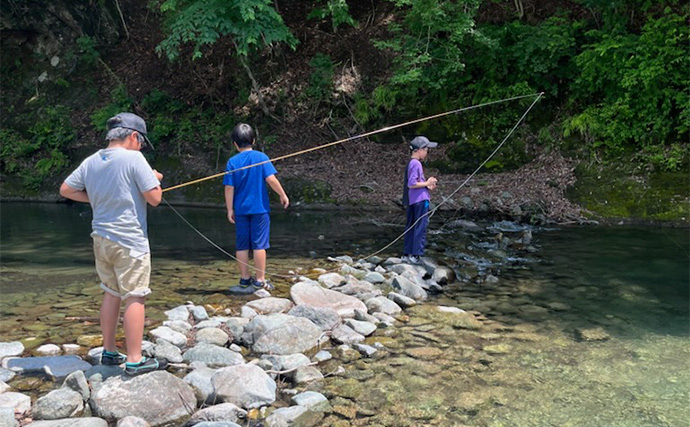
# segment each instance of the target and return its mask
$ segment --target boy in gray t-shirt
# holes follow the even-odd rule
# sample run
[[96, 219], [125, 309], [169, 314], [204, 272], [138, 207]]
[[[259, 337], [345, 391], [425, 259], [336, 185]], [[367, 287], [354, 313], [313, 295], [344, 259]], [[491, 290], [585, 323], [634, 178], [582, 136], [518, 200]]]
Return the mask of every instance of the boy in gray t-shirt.
[[[147, 203], [155, 207], [162, 201], [162, 190], [160, 184], [163, 175], [152, 169], [140, 151], [145, 144], [152, 146], [146, 135], [146, 125], [142, 118], [130, 113], [121, 113], [107, 121], [108, 131], [106, 138], [110, 145], [90, 156], [65, 180], [60, 189], [61, 196], [77, 201], [90, 203], [93, 211], [92, 232], [96, 269], [102, 282], [101, 287], [105, 292], [100, 315], [104, 350], [100, 360], [102, 364], [120, 364], [126, 361], [125, 372], [133, 376], [166, 367], [167, 361], [142, 357], [141, 350], [145, 316], [145, 298], [150, 292], [149, 286], [151, 266], [147, 226]], [[115, 342], [115, 334], [122, 300], [125, 302], [124, 321], [127, 357], [118, 353]]]

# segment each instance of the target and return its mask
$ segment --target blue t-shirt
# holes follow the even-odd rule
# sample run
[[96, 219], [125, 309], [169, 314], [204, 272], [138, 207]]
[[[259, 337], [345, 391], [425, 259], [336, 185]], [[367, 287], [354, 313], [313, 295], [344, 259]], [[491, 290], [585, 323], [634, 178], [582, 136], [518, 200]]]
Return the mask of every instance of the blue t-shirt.
[[[229, 159], [227, 164], [226, 171], [235, 171], [225, 175], [223, 181], [224, 185], [234, 187], [233, 209], [236, 215], [247, 215], [267, 213], [270, 211], [268, 193], [265, 180], [270, 176], [276, 174], [276, 170], [270, 161], [267, 155], [261, 152], [252, 150], [248, 150], [239, 153]], [[261, 165], [237, 171], [243, 167], [263, 162], [267, 162]]]

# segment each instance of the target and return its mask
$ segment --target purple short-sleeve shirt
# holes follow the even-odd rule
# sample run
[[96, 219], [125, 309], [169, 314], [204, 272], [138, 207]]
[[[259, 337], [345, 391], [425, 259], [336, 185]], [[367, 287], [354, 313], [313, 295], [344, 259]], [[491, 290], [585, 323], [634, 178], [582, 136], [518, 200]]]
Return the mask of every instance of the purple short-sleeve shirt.
[[408, 165], [407, 174], [408, 180], [407, 184], [409, 193], [409, 205], [421, 202], [425, 200], [430, 200], [429, 190], [425, 187], [413, 189], [411, 187], [421, 182], [426, 181], [424, 174], [422, 165], [420, 161], [416, 159], [412, 159]]

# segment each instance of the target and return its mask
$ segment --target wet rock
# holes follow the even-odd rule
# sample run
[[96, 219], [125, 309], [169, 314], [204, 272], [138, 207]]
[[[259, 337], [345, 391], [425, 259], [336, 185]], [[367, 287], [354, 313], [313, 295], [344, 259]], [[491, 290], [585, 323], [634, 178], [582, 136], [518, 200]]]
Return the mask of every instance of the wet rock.
[[385, 281], [385, 278], [381, 273], [374, 271], [367, 273], [363, 278], [364, 281], [375, 284], [382, 283]]
[[11, 408], [15, 412], [19, 413], [23, 413], [31, 409], [31, 400], [30, 396], [21, 393], [15, 392], [7, 392], [0, 394], [0, 408]]
[[126, 416], [118, 421], [117, 427], [150, 427], [150, 424], [145, 420], [141, 418], [133, 416]]
[[197, 398], [198, 405], [209, 404], [213, 404], [214, 394], [214, 390], [211, 379], [217, 370], [206, 367], [202, 367], [194, 370], [186, 375], [183, 380], [192, 387]]
[[64, 418], [75, 417], [81, 414], [84, 409], [83, 399], [81, 394], [68, 388], [61, 388], [50, 392], [46, 395], [38, 399], [32, 409], [32, 417], [41, 420], [54, 420]]
[[346, 283], [346, 279], [341, 275], [337, 273], [326, 273], [328, 274], [323, 274], [318, 277], [318, 283], [328, 288], [336, 287]]
[[179, 363], [183, 361], [182, 353], [179, 347], [175, 346], [167, 341], [162, 339], [159, 339], [153, 350], [154, 357], [166, 359], [168, 362], [175, 363]]
[[189, 311], [197, 322], [200, 321], [208, 320], [209, 316], [206, 310], [203, 306], [194, 306], [189, 309]]
[[333, 357], [331, 353], [325, 350], [320, 350], [317, 354], [313, 356], [312, 360], [315, 362], [320, 363], [329, 360]]
[[88, 401], [91, 392], [87, 381], [84, 372], [80, 371], [76, 371], [68, 375], [63, 384], [61, 388], [66, 388], [79, 393], [84, 401]]
[[57, 420], [51, 420], [35, 421], [29, 425], [32, 427], [108, 427], [108, 423], [104, 420], [100, 418], [90, 417], [83, 418], [69, 418]]
[[181, 321], [188, 322], [189, 318], [189, 308], [186, 306], [179, 306], [163, 313], [168, 317], [168, 320], [173, 321]]
[[108, 420], [115, 420], [130, 415], [142, 418], [153, 426], [160, 426], [168, 424], [180, 425], [189, 417], [188, 408], [196, 408], [196, 398], [191, 387], [181, 379], [165, 371], [157, 371], [132, 378], [118, 377], [112, 377], [105, 381], [98, 390], [93, 393], [90, 400], [91, 409], [95, 415]]
[[341, 360], [345, 362], [350, 362], [361, 358], [361, 354], [350, 346], [345, 344], [340, 345], [333, 350], [334, 355]]
[[300, 353], [288, 355], [265, 355], [261, 358], [270, 361], [272, 365], [274, 370], [281, 371], [287, 371], [297, 369], [298, 367], [310, 365], [310, 361], [308, 357]]
[[205, 328], [198, 331], [195, 338], [198, 343], [206, 343], [215, 345], [223, 347], [229, 340], [229, 335], [220, 329], [216, 328]]
[[433, 347], [418, 347], [414, 348], [406, 349], [405, 353], [411, 357], [417, 359], [433, 361], [434, 360], [438, 360], [443, 354], [443, 350]]
[[276, 398], [276, 384], [274, 380], [259, 367], [251, 364], [244, 364], [219, 369], [212, 378], [212, 383], [216, 392], [216, 396], [219, 401], [232, 403], [238, 406], [246, 409], [259, 408], [263, 406], [272, 404]]
[[571, 309], [571, 308], [568, 304], [558, 302], [554, 302], [554, 303], [547, 304], [549, 308], [555, 311], [567, 311]]
[[319, 425], [323, 417], [323, 413], [311, 411], [306, 406], [292, 406], [290, 407], [280, 408], [272, 412], [266, 419], [266, 423], [267, 427], [288, 427], [292, 426], [307, 427], [311, 427]]
[[0, 343], [0, 360], [7, 357], [11, 357], [20, 356], [23, 352], [25, 348], [23, 344], [18, 341], [12, 342], [4, 342]]
[[263, 299], [251, 301], [246, 304], [249, 307], [253, 309], [260, 314], [286, 313], [293, 307], [293, 303], [289, 299], [281, 298], [269, 297]]
[[536, 321], [543, 320], [548, 317], [549, 313], [548, 309], [539, 306], [531, 305], [521, 305], [518, 309], [518, 316], [524, 319], [529, 320]]
[[77, 338], [77, 343], [78, 345], [90, 348], [97, 347], [102, 345], [102, 335], [82, 335]]
[[396, 319], [389, 315], [384, 313], [378, 312], [376, 312], [372, 315], [380, 321], [379, 325], [383, 325], [387, 327], [390, 327], [394, 325], [396, 321]]
[[341, 255], [343, 256], [333, 257], [328, 257], [328, 260], [334, 262], [341, 262], [347, 264], [351, 264], [354, 262], [353, 258], [347, 255]]
[[388, 299], [394, 302], [401, 307], [404, 308], [415, 306], [418, 303], [414, 299], [391, 291], [388, 295]]
[[208, 407], [200, 410], [193, 414], [191, 418], [186, 425], [189, 426], [198, 426], [205, 422], [229, 422], [233, 423], [238, 422], [247, 418], [248, 412], [232, 403], [227, 402]]
[[375, 292], [380, 290], [370, 283], [350, 276], [346, 284], [338, 287], [334, 287], [333, 290], [347, 295], [354, 295]]
[[499, 278], [491, 274], [489, 274], [484, 278], [485, 283], [494, 284], [499, 282]]
[[48, 356], [59, 355], [62, 351], [60, 347], [54, 344], [45, 344], [40, 346], [34, 351], [40, 356]]
[[297, 368], [295, 372], [293, 377], [296, 384], [302, 384], [311, 383], [315, 381], [322, 380], [324, 377], [322, 373], [318, 369], [313, 366], [302, 366]]
[[355, 331], [347, 325], [341, 325], [334, 329], [331, 336], [334, 341], [338, 343], [347, 344], [351, 344], [358, 343], [364, 341], [365, 337]]
[[334, 405], [332, 408], [333, 412], [344, 417], [348, 419], [355, 419], [357, 412], [357, 407], [350, 405]]
[[311, 282], [299, 282], [290, 288], [290, 294], [294, 302], [298, 305], [305, 305], [313, 307], [317, 307], [330, 308], [334, 310], [342, 317], [354, 317], [354, 309], [360, 309], [367, 310], [363, 302], [356, 298], [327, 289], [322, 288], [318, 285]]
[[393, 278], [392, 286], [396, 289], [398, 289], [400, 294], [409, 297], [418, 301], [426, 300], [429, 297], [422, 287], [401, 276]]
[[495, 344], [497, 345], [492, 345], [484, 346], [483, 349], [485, 352], [491, 355], [507, 354], [511, 352], [513, 347], [507, 344]]
[[295, 317], [283, 314], [272, 314], [267, 316], [261, 315], [255, 317], [246, 327], [246, 335], [251, 336], [252, 349], [259, 353], [264, 353], [284, 355], [304, 352], [318, 345], [322, 336], [322, 330], [308, 319], [301, 317]]
[[366, 301], [366, 306], [368, 309], [369, 313], [373, 313], [378, 312], [390, 315], [394, 315], [402, 312], [402, 308], [394, 302], [385, 297], [381, 296], [376, 297]]
[[580, 341], [590, 342], [597, 341], [606, 341], [610, 339], [610, 335], [601, 327], [594, 328], [579, 328], [575, 330], [575, 335], [577, 340]]
[[444, 266], [440, 266], [435, 269], [432, 275], [431, 279], [435, 282], [441, 285], [445, 285], [451, 283], [455, 281], [455, 274], [454, 270], [448, 267]]
[[297, 405], [306, 407], [306, 408], [316, 412], [330, 412], [331, 408], [327, 398], [323, 394], [313, 391], [306, 391], [292, 396], [291, 400]]
[[372, 323], [376, 325], [381, 322], [375, 317], [367, 312], [363, 310], [355, 310], [355, 314], [354, 319], [358, 321], [362, 321]]
[[179, 332], [177, 332], [168, 327], [164, 326], [161, 326], [150, 331], [150, 335], [154, 336], [156, 338], [165, 340], [178, 347], [182, 347], [186, 345], [187, 341], [186, 336]]
[[223, 347], [207, 343], [199, 343], [192, 348], [186, 351], [183, 355], [183, 360], [188, 363], [195, 362], [202, 362], [211, 367], [222, 367], [242, 364], [244, 363], [244, 359], [241, 354], [235, 352]]
[[36, 357], [14, 358], [8, 358], [3, 360], [3, 367], [18, 373], [26, 374], [33, 373], [46, 373], [55, 380], [61, 380], [71, 373], [78, 370], [88, 370], [92, 365], [75, 355], [68, 355], [66, 356], [48, 356]]
[[446, 308], [441, 306], [422, 305], [418, 305], [409, 309], [409, 314], [412, 316], [420, 317], [440, 324], [462, 329], [469, 329], [473, 330], [481, 328], [481, 323], [471, 314], [458, 309], [450, 311]]
[[424, 274], [424, 268], [420, 267], [419, 269], [415, 266], [409, 264], [401, 263], [388, 267], [388, 271], [395, 273], [399, 275], [407, 275], [414, 280], [417, 278], [421, 278]]
[[346, 321], [346, 325], [353, 329], [357, 333], [361, 335], [366, 336], [371, 335], [377, 328], [376, 324], [370, 323], [372, 322], [353, 320], [355, 319], [349, 319]]
[[345, 265], [340, 268], [340, 274], [345, 275], [345, 276], [349, 275], [353, 276], [358, 279], [362, 279], [367, 273], [367, 271], [361, 269], [355, 268], [349, 265]]
[[371, 346], [364, 344], [359, 343], [354, 345], [355, 349], [360, 352], [363, 356], [368, 357], [373, 357], [378, 351], [377, 349]]
[[297, 305], [288, 312], [289, 315], [297, 317], [304, 317], [308, 319], [323, 330], [331, 330], [336, 327], [341, 323], [340, 317], [334, 309], [323, 307], [312, 307], [305, 305]]

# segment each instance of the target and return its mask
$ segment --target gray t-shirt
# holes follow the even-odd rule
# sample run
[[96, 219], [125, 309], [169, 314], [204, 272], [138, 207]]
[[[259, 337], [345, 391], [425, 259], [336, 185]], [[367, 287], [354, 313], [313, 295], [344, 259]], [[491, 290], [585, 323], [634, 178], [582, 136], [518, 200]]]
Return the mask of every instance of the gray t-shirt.
[[116, 242], [125, 247], [131, 249], [131, 256], [136, 257], [150, 252], [147, 230], [147, 204], [142, 192], [150, 191], [161, 184], [141, 152], [119, 148], [109, 148], [100, 150], [84, 160], [81, 164], [65, 181], [68, 186], [77, 190], [86, 190], [93, 212], [92, 228], [94, 234]]

